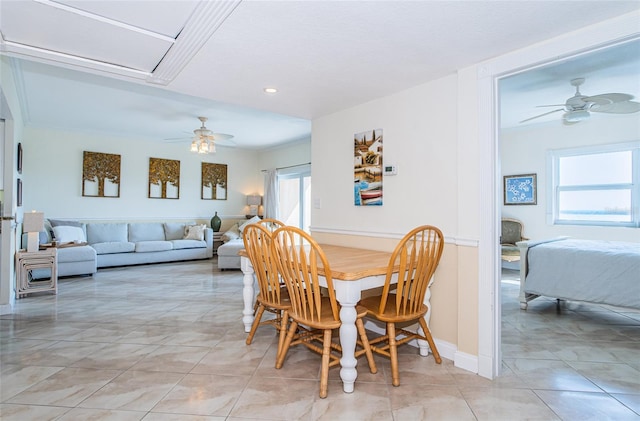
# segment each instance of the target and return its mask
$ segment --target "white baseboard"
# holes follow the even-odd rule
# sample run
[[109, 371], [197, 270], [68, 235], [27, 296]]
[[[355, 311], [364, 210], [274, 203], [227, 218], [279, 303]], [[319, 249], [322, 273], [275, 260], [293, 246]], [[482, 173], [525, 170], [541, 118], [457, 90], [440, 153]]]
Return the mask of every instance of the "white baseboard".
[[10, 304], [6, 304], [0, 305], [0, 315], [12, 314], [13, 312], [13, 303], [8, 303]]
[[478, 358], [477, 356], [457, 351], [454, 356], [454, 365], [459, 368], [478, 374]]

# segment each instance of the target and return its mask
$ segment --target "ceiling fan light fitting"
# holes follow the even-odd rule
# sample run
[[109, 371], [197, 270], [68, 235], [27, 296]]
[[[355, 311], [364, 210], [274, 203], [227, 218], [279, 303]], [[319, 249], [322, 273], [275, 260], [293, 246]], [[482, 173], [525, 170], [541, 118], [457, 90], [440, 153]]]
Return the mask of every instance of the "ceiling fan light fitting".
[[589, 111], [583, 110], [577, 110], [575, 111], [571, 111], [566, 113], [564, 117], [564, 120], [571, 123], [579, 122], [587, 119], [590, 115]]

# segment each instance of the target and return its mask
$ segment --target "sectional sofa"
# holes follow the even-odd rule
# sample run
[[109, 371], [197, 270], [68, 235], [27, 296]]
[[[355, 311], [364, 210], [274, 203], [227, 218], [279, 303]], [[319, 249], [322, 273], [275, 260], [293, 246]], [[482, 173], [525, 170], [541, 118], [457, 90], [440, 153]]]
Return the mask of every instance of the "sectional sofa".
[[231, 269], [241, 269], [241, 258], [238, 253], [240, 250], [244, 249], [244, 243], [242, 237], [242, 233], [243, 229], [246, 225], [258, 222], [261, 218], [254, 216], [253, 218], [246, 220], [224, 221], [221, 230], [224, 232], [222, 236], [223, 244], [217, 248], [217, 261], [218, 269], [222, 270]]
[[[87, 275], [94, 274], [98, 268], [107, 267], [211, 258], [213, 254], [213, 231], [205, 225], [192, 222], [140, 222], [84, 223], [73, 221], [50, 220], [45, 223], [45, 231], [40, 234], [40, 243], [48, 243], [54, 240], [65, 245], [58, 248], [58, 276]], [[47, 269], [33, 271], [34, 278], [44, 278], [50, 276]]]

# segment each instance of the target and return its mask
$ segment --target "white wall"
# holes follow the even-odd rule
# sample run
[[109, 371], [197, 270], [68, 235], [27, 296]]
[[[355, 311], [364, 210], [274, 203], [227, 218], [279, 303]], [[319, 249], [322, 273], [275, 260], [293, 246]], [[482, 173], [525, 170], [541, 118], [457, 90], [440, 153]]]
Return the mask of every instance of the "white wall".
[[[457, 216], [457, 169], [455, 164], [457, 153], [456, 105], [457, 79], [455, 74], [429, 83], [337, 113], [313, 120], [312, 148], [313, 164], [312, 170], [313, 190], [313, 203], [320, 203], [320, 208], [314, 208], [312, 215], [312, 230], [332, 229], [355, 233], [362, 232], [402, 234], [420, 224], [432, 224], [441, 228], [446, 236], [456, 234]], [[396, 164], [399, 173], [395, 176], [385, 176], [383, 180], [383, 206], [354, 206], [353, 187], [353, 134], [379, 128], [383, 129], [383, 159], [385, 165]]]
[[550, 122], [524, 128], [509, 129], [502, 132], [500, 138], [502, 175], [537, 173], [537, 205], [502, 206], [502, 216], [521, 220], [525, 227], [525, 236], [532, 239], [542, 239], [565, 235], [578, 238], [626, 241], [640, 241], [640, 233], [637, 228], [617, 227], [597, 227], [548, 224], [546, 216], [550, 179], [547, 173], [546, 162], [547, 151], [551, 150], [612, 143], [621, 143], [640, 140], [640, 115], [636, 114], [627, 115], [593, 115], [590, 119], [567, 127], [560, 122]]
[[[262, 180], [261, 165], [273, 165], [269, 160], [269, 155], [258, 151], [219, 147], [216, 154], [208, 155], [194, 154], [188, 151], [188, 143], [159, 143], [136, 139], [128, 139], [73, 132], [67, 132], [27, 128], [24, 132], [24, 190], [23, 201], [25, 208], [44, 211], [46, 216], [52, 218], [93, 219], [146, 219], [169, 218], [210, 219], [216, 210], [221, 217], [245, 215], [246, 194], [262, 191]], [[121, 181], [119, 198], [82, 197], [82, 167], [83, 151], [121, 154]], [[150, 157], [181, 160], [180, 199], [148, 199], [148, 166]], [[202, 161], [228, 165], [228, 200], [202, 200], [200, 191], [201, 181], [201, 165]], [[308, 163], [311, 156], [302, 156], [297, 145], [292, 156]], [[280, 153], [287, 154], [285, 147]]]
[[303, 140], [259, 151], [258, 156], [258, 164], [261, 170], [286, 167], [310, 163], [311, 161], [311, 137]]

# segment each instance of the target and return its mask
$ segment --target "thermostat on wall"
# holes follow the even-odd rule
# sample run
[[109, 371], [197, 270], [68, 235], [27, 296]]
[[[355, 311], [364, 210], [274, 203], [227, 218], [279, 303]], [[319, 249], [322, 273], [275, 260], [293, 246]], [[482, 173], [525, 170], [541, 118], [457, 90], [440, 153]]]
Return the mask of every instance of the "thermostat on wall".
[[385, 165], [384, 168], [384, 175], [397, 175], [397, 169], [396, 165]]

